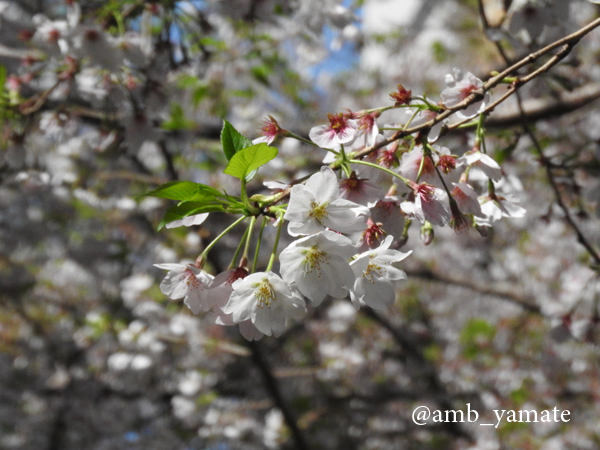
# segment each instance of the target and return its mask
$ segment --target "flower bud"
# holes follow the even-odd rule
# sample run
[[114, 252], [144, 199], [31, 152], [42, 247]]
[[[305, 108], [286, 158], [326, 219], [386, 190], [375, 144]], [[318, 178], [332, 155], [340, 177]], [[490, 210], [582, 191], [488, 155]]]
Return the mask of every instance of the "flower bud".
[[430, 222], [425, 222], [425, 224], [421, 227], [420, 234], [421, 239], [425, 246], [431, 244], [434, 238], [434, 231], [432, 226]]

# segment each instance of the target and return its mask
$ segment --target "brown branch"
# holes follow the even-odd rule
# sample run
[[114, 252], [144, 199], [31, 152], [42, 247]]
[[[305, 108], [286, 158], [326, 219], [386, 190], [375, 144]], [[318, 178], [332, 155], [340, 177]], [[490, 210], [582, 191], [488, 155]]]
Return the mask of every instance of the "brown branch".
[[[573, 47], [587, 34], [600, 25], [600, 17], [578, 31], [560, 39], [539, 50], [528, 55], [488, 80], [481, 89], [473, 91], [467, 98], [453, 106], [447, 108], [431, 120], [421, 125], [398, 131], [388, 138], [371, 147], [366, 148], [354, 155], [355, 158], [361, 158], [403, 137], [428, 129], [459, 111], [481, 100], [486, 93], [499, 84], [507, 77], [514, 74], [517, 70], [534, 62], [557, 48], [562, 47], [555, 55], [539, 68], [512, 84], [508, 92], [497, 101], [487, 107], [482, 114], [490, 113], [498, 105], [526, 83], [548, 70], [569, 54]], [[461, 124], [453, 124], [450, 129], [457, 128]]]
[[561, 116], [580, 109], [600, 98], [600, 84], [594, 83], [578, 89], [573, 92], [561, 94], [559, 99], [531, 99], [523, 102], [523, 113], [517, 108], [500, 115], [493, 115], [488, 118], [485, 123], [486, 128], [504, 128], [523, 124], [523, 120], [529, 123]]
[[308, 444], [302, 432], [298, 426], [295, 416], [282, 397], [278, 382], [275, 377], [271, 369], [260, 348], [260, 343], [253, 341], [246, 343], [251, 351], [251, 356], [252, 360], [261, 373], [264, 379], [264, 383], [265, 387], [269, 393], [277, 407], [281, 410], [286, 424], [290, 430], [298, 450], [307, 450], [311, 448]]
[[[486, 107], [480, 114], [485, 115], [493, 111], [499, 104], [503, 102], [525, 84], [538, 76], [546, 72], [569, 54], [576, 43], [570, 43], [559, 49], [561, 50], [540, 67], [526, 76], [519, 78], [511, 84], [509, 90], [497, 100]], [[472, 120], [471, 117], [455, 124], [448, 126], [448, 130], [453, 130]]]
[[422, 270], [412, 271], [406, 270], [407, 275], [410, 277], [420, 278], [425, 280], [437, 282], [465, 288], [484, 295], [488, 295], [497, 298], [506, 300], [522, 308], [531, 313], [537, 314], [541, 314], [541, 310], [539, 306], [531, 303], [525, 298], [511, 291], [498, 289], [493, 287], [482, 286], [463, 279], [452, 278], [444, 276], [427, 269], [420, 269]]
[[[564, 202], [552, 171], [552, 166], [544, 154], [542, 147], [535, 135], [527, 124], [525, 120], [523, 120], [522, 127], [531, 140], [536, 150], [540, 157], [540, 163], [544, 166], [548, 180], [552, 188], [557, 202], [559, 206], [565, 214], [565, 219], [576, 235], [578, 241], [586, 250], [593, 259], [596, 264], [600, 264], [600, 255], [588, 240], [574, 220], [567, 206]], [[522, 109], [520, 97], [518, 99], [520, 108]]]

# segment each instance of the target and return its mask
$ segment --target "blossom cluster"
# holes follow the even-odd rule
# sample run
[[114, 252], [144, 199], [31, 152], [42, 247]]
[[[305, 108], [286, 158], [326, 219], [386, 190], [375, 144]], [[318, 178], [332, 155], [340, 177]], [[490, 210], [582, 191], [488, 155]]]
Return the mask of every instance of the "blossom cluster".
[[[397, 250], [406, 242], [408, 229], [415, 219], [422, 223], [421, 236], [427, 245], [433, 238], [433, 226], [451, 226], [457, 233], [476, 227], [481, 233], [502, 217], [522, 217], [526, 211], [496, 189], [502, 185], [503, 173], [498, 163], [485, 152], [482, 112], [491, 99], [482, 82], [472, 74], [456, 70], [446, 78], [447, 87], [441, 93], [441, 101], [437, 106], [399, 85], [398, 90], [390, 95], [395, 106], [328, 115], [328, 124], [313, 127], [308, 134], [312, 144], [329, 152], [323, 161], [329, 164], [303, 182], [291, 185], [269, 182], [264, 184], [274, 190], [273, 196], [252, 197], [262, 201], [259, 208], [253, 207], [249, 236], [256, 217], [262, 214], [276, 218], [276, 226], [281, 227], [286, 221], [288, 234], [295, 239], [279, 254], [280, 276], [272, 271], [272, 260], [265, 271], [251, 273], [247, 267], [247, 248], [238, 266], [214, 277], [201, 270], [202, 258], [194, 265], [161, 264], [156, 266], [170, 271], [161, 284], [162, 292], [174, 299], [182, 298], [194, 313], [211, 310], [216, 316], [215, 322], [224, 325], [238, 324], [244, 337], [252, 341], [266, 335], [280, 336], [288, 320], [301, 317], [306, 313], [307, 301], [316, 308], [327, 296], [339, 299], [349, 298], [357, 309], [364, 305], [383, 311], [395, 302], [394, 283], [407, 277], [397, 264], [411, 254]], [[437, 115], [449, 108], [456, 108], [458, 119], [469, 120], [479, 116], [472, 124], [477, 127], [473, 146], [459, 156], [436, 143], [446, 122], [435, 123]], [[282, 127], [270, 115], [262, 128], [263, 136], [252, 141], [255, 157], [261, 145], [271, 145], [278, 136], [302, 139]], [[405, 108], [409, 118], [403, 125], [383, 125], [381, 133], [377, 122], [382, 113], [393, 108]], [[431, 126], [400, 142], [393, 133], [430, 122]], [[201, 223], [207, 217], [205, 212], [170, 223], [167, 227]], [[239, 169], [226, 169], [226, 173], [245, 179], [251, 168]], [[289, 203], [281, 206], [281, 201], [289, 196]]]
[[410, 255], [390, 248], [393, 236], [387, 236], [377, 247], [358, 253], [369, 227], [370, 209], [365, 205], [342, 198], [344, 190], [332, 169], [323, 166], [322, 171], [311, 176], [304, 185], [296, 185], [291, 189], [289, 205], [283, 219], [288, 221], [288, 234], [299, 238], [280, 253], [281, 277], [270, 270], [250, 274], [244, 266], [232, 269], [213, 277], [194, 265], [160, 264], [155, 266], [170, 271], [160, 285], [162, 293], [174, 299], [183, 298], [186, 305], [195, 313], [211, 310], [216, 314], [216, 323], [223, 325], [239, 324], [240, 331], [245, 338], [252, 340], [260, 338], [263, 334], [279, 336], [285, 329], [287, 319], [302, 317], [306, 312], [306, 298], [316, 307], [329, 295], [334, 298], [350, 297], [355, 306], [367, 305], [377, 309], [385, 309], [395, 301], [395, 294], [392, 282], [406, 278], [403, 271], [393, 265]]

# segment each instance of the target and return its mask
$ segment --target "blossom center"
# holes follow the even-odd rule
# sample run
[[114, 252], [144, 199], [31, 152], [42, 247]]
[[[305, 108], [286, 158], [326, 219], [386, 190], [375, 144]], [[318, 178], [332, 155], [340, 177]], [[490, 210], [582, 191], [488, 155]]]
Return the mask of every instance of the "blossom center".
[[370, 247], [375, 246], [379, 241], [382, 236], [386, 234], [384, 230], [381, 227], [382, 223], [375, 223], [369, 218], [367, 221], [367, 227], [363, 233], [362, 240]]
[[420, 185], [419, 184], [417, 191], [417, 193], [423, 202], [428, 203], [435, 200], [435, 187], [424, 183]]
[[269, 282], [267, 278], [264, 278], [253, 293], [257, 301], [257, 306], [262, 307], [266, 306], [270, 308], [272, 301], [275, 300], [275, 293], [272, 286]]
[[313, 247], [309, 249], [304, 252], [305, 257], [304, 262], [304, 270], [306, 273], [310, 273], [314, 270], [316, 270], [319, 277], [320, 277], [321, 273], [320, 267], [321, 263], [327, 263], [326, 253], [323, 252], [317, 249], [315, 245]]
[[446, 155], [442, 155], [439, 160], [438, 162], [438, 166], [442, 167], [443, 172], [447, 174], [456, 168], [456, 161], [452, 156]]
[[347, 120], [344, 117], [342, 113], [336, 115], [332, 114], [328, 114], [328, 118], [330, 122], [330, 126], [332, 130], [333, 130], [338, 134], [345, 129]]
[[326, 203], [319, 204], [315, 202], [311, 202], [311, 209], [309, 213], [309, 217], [315, 218], [317, 221], [321, 222], [324, 217], [328, 216], [328, 213], [326, 209], [328, 205], [327, 201]]
[[[364, 277], [372, 283], [375, 283], [376, 280], [374, 278], [375, 276], [379, 277], [383, 277], [383, 272], [385, 272], [385, 269], [377, 264], [373, 262], [369, 262], [368, 266], [366, 271], [363, 271], [363, 277]], [[373, 257], [374, 255], [370, 256]]]
[[185, 270], [185, 277], [187, 286], [188, 286], [192, 289], [196, 289], [200, 288], [201, 283], [200, 281], [191, 269], [187, 268]]

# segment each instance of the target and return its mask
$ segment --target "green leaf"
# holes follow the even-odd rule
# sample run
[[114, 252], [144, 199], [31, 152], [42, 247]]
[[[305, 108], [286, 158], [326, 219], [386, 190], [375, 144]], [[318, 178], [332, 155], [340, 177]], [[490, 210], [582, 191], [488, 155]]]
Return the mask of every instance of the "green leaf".
[[216, 189], [206, 185], [201, 184], [197, 184], [197, 191], [191, 196], [185, 199], [182, 199], [181, 203], [186, 202], [194, 201], [213, 202], [222, 203], [222, 199], [230, 196], [226, 196]]
[[203, 184], [186, 181], [175, 181], [164, 184], [153, 190], [135, 197], [137, 199], [148, 196], [163, 198], [182, 201], [215, 201], [218, 197], [225, 197], [221, 192], [214, 188]]
[[223, 148], [223, 150], [228, 160], [231, 160], [234, 155], [241, 150], [249, 147], [253, 145], [251, 140], [247, 138], [237, 131], [228, 121], [224, 120], [221, 136], [221, 141]]
[[168, 209], [159, 225], [157, 229], [159, 231], [167, 224], [176, 220], [179, 220], [191, 215], [214, 212], [221, 212], [225, 211], [223, 205], [219, 204], [208, 204], [204, 202], [188, 202], [182, 205], [176, 205]]
[[244, 149], [238, 152], [231, 158], [230, 162], [223, 173], [236, 177], [240, 180], [245, 178], [248, 182], [252, 177], [254, 172], [261, 166], [265, 164], [277, 156], [279, 150], [264, 143], [261, 143]]

